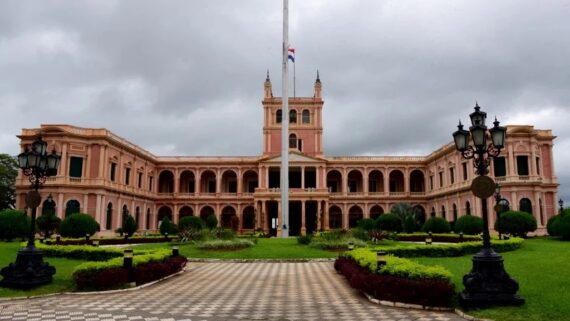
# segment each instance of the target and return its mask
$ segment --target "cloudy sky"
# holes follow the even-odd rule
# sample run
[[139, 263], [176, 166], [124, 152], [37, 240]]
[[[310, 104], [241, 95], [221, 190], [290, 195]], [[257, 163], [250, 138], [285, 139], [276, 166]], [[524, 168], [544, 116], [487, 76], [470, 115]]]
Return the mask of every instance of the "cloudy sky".
[[[66, 123], [88, 127], [104, 127], [159, 155], [257, 155], [261, 152], [262, 96], [266, 69], [270, 70], [276, 96], [280, 95], [282, 24], [282, 2], [277, 0], [177, 1], [54, 1], [36, 2], [3, 0], [0, 7], [0, 152], [19, 153], [17, 135], [22, 127], [36, 127], [42, 123]], [[297, 96], [312, 95], [312, 85], [318, 68], [323, 83], [326, 155], [424, 155], [448, 142], [459, 118], [466, 122], [476, 100], [491, 117], [495, 115], [506, 124], [529, 124], [554, 131], [556, 167], [561, 184], [561, 196], [570, 201], [570, 131], [570, 1], [462, 1], [310, 1], [290, 0], [290, 42], [297, 50]]]

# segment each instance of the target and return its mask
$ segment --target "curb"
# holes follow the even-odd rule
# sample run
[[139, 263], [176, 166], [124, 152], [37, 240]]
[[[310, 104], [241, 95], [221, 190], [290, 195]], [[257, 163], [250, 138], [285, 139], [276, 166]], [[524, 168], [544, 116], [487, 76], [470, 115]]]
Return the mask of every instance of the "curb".
[[137, 286], [123, 289], [100, 291], [78, 292], [63, 292], [53, 293], [38, 295], [19, 297], [5, 298], [0, 298], [0, 304], [8, 302], [23, 300], [43, 298], [55, 296], [72, 295], [90, 295], [109, 294], [133, 291], [145, 288], [153, 285], [157, 283], [179, 275], [185, 272], [193, 270], [193, 268], [185, 267], [180, 271], [176, 273], [172, 274], [160, 279]]
[[471, 316], [460, 310], [455, 308], [448, 308], [438, 307], [424, 306], [420, 305], [389, 301], [375, 299], [370, 295], [362, 291], [360, 292], [372, 303], [384, 306], [391, 307], [411, 309], [431, 311], [446, 312], [452, 312], [461, 317], [469, 321], [494, 321], [489, 319], [482, 319]]

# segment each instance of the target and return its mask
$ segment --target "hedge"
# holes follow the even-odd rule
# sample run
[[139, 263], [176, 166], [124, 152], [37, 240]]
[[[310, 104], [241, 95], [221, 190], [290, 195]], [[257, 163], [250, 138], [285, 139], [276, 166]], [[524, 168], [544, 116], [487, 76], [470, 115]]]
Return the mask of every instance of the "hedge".
[[105, 248], [92, 246], [68, 245], [48, 245], [36, 242], [36, 247], [42, 250], [45, 255], [49, 257], [63, 257], [73, 259], [78, 259], [92, 261], [105, 261], [114, 258], [123, 256], [123, 250], [116, 248]]
[[92, 238], [88, 241], [84, 238], [63, 238], [58, 242], [52, 239], [45, 240], [45, 243], [49, 245], [51, 244], [60, 245], [92, 245], [94, 240], [98, 241], [100, 245], [111, 245], [134, 244], [159, 243], [177, 241], [178, 237], [176, 236], [171, 237], [171, 236], [166, 237], [162, 236], [134, 236], [127, 239], [123, 237], [101, 238]]
[[[120, 251], [122, 257], [116, 257], [112, 259], [106, 261], [100, 262], [86, 262], [76, 266], [73, 272], [74, 276], [77, 273], [92, 273], [103, 270], [112, 268], [123, 267], [123, 251]], [[133, 266], [153, 262], [161, 262], [165, 260], [172, 255], [172, 251], [167, 249], [160, 249], [152, 252], [139, 255], [133, 255]]]
[[313, 237], [309, 246], [320, 249], [327, 250], [346, 250], [351, 242], [355, 247], [366, 247], [367, 243], [357, 238], [349, 237], [338, 239], [330, 239], [318, 237]]
[[410, 279], [397, 276], [372, 273], [368, 268], [361, 266], [351, 258], [345, 257], [339, 257], [335, 262], [334, 266], [337, 271], [345, 276], [350, 283], [351, 287], [362, 291], [372, 296], [377, 299], [391, 301], [415, 304], [425, 306], [450, 307], [455, 293], [454, 286], [451, 282], [437, 279]]
[[[379, 271], [380, 274], [396, 276], [409, 279], [431, 279], [447, 281], [451, 280], [452, 274], [444, 268], [440, 266], [427, 266], [409, 260], [388, 255], [386, 258], [386, 264]], [[373, 273], [377, 273], [377, 258], [376, 251], [364, 248], [361, 248], [346, 252], [346, 256], [351, 258], [357, 262], [360, 266], [367, 268]]]
[[[421, 244], [415, 245], [397, 246], [386, 248], [378, 247], [390, 254], [400, 257], [456, 257], [479, 252], [483, 246], [481, 241], [475, 242], [467, 242], [450, 244], [425, 245]], [[523, 240], [522, 238], [511, 238], [508, 240], [491, 240], [491, 243], [494, 250], [498, 252], [504, 252], [516, 250], [522, 246]]]
[[[438, 234], [432, 234], [432, 242], [453, 243], [475, 241], [481, 241], [481, 236], [465, 235], [463, 237], [463, 241], [461, 241], [459, 234], [442, 233]], [[398, 241], [423, 242], [428, 235], [428, 233], [415, 233], [411, 234], [403, 233], [393, 234], [391, 238]]]
[[209, 240], [197, 243], [196, 248], [203, 250], [236, 250], [251, 247], [255, 245], [253, 241], [246, 239], [241, 239], [227, 240], [220, 239], [216, 240]]
[[62, 236], [75, 237], [82, 237], [86, 235], [86, 234], [93, 235], [100, 230], [100, 226], [94, 218], [88, 214], [78, 213], [74, 213], [64, 219], [61, 223], [59, 227], [59, 232]]

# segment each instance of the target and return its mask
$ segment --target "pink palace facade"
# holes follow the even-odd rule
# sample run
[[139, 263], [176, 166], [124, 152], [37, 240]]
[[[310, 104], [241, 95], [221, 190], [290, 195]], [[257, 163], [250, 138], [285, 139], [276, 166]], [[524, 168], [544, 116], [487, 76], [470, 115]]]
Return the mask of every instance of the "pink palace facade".
[[[157, 156], [105, 129], [83, 128], [67, 125], [43, 125], [39, 128], [23, 129], [20, 137], [22, 147], [32, 142], [39, 134], [63, 156], [58, 175], [48, 179], [41, 191], [44, 202], [39, 209], [39, 213], [53, 207], [61, 218], [75, 212], [89, 213], [100, 223], [102, 234], [111, 233], [120, 226], [124, 213], [130, 213], [137, 220], [140, 231], [155, 231], [161, 219], [166, 216], [175, 222], [187, 215], [206, 217], [214, 213], [222, 226], [231, 226], [233, 216], [239, 217], [240, 232], [248, 232], [261, 228], [273, 235], [280, 235], [280, 178], [281, 117], [290, 117], [290, 234], [295, 235], [322, 229], [354, 227], [359, 219], [377, 216], [389, 211], [394, 204], [401, 202], [411, 203], [426, 215], [444, 217], [450, 222], [465, 214], [480, 215], [481, 204], [470, 192], [470, 183], [475, 176], [472, 161], [463, 160], [451, 142], [426, 156], [398, 157], [374, 156], [324, 156], [323, 139], [321, 80], [316, 78], [313, 97], [290, 98], [290, 115], [282, 115], [281, 98], [273, 96], [269, 76], [264, 82], [263, 113], [263, 152], [260, 156], [237, 157], [207, 157]], [[540, 232], [544, 231], [547, 219], [555, 214], [558, 184], [553, 166], [553, 135], [551, 130], [540, 130], [526, 126], [508, 126], [506, 147], [491, 165], [490, 176], [502, 185], [502, 196], [510, 202], [512, 209], [528, 211], [536, 217]], [[20, 174], [17, 181], [17, 208], [24, 208], [25, 194], [29, 189], [28, 181]], [[492, 212], [490, 219], [492, 225], [497, 217]], [[489, 209], [493, 208], [494, 199], [489, 199]], [[51, 193], [53, 202], [46, 200]]]

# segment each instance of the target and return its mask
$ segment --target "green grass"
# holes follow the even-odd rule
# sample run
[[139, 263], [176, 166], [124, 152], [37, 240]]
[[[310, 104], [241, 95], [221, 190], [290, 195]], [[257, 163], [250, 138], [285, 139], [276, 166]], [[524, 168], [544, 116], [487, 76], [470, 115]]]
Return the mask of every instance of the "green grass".
[[[338, 256], [337, 252], [328, 251], [312, 248], [308, 246], [298, 244], [296, 238], [289, 238], [285, 239], [279, 238], [259, 238], [256, 246], [244, 249], [232, 251], [213, 251], [197, 249], [195, 245], [189, 244], [184, 244], [180, 246], [180, 253], [189, 258], [231, 259], [294, 259], [317, 258], [334, 258]], [[147, 244], [138, 246], [137, 248], [150, 248], [163, 247], [166, 245], [164, 244]]]
[[[54, 276], [53, 283], [29, 290], [16, 290], [0, 287], [0, 297], [17, 297], [32, 296], [44, 294], [71, 291], [73, 291], [74, 285], [71, 277], [74, 267], [86, 261], [57, 258], [44, 258], [44, 261], [56, 267], [56, 273]], [[10, 263], [15, 262], [18, 250], [22, 247], [20, 242], [0, 242], [0, 269], [6, 266]]]
[[[471, 310], [467, 313], [477, 317], [491, 319], [497, 321], [518, 321], [569, 320], [570, 312], [570, 243], [546, 238], [526, 240], [520, 250], [502, 254], [505, 260], [505, 267], [508, 273], [519, 282], [520, 287], [519, 294], [526, 299], [525, 305], [518, 307], [500, 307]], [[411, 259], [427, 265], [440, 265], [445, 267], [453, 273], [452, 279], [458, 292], [463, 290], [462, 278], [464, 274], [468, 273], [471, 267], [471, 255], [454, 258], [415, 258]]]

